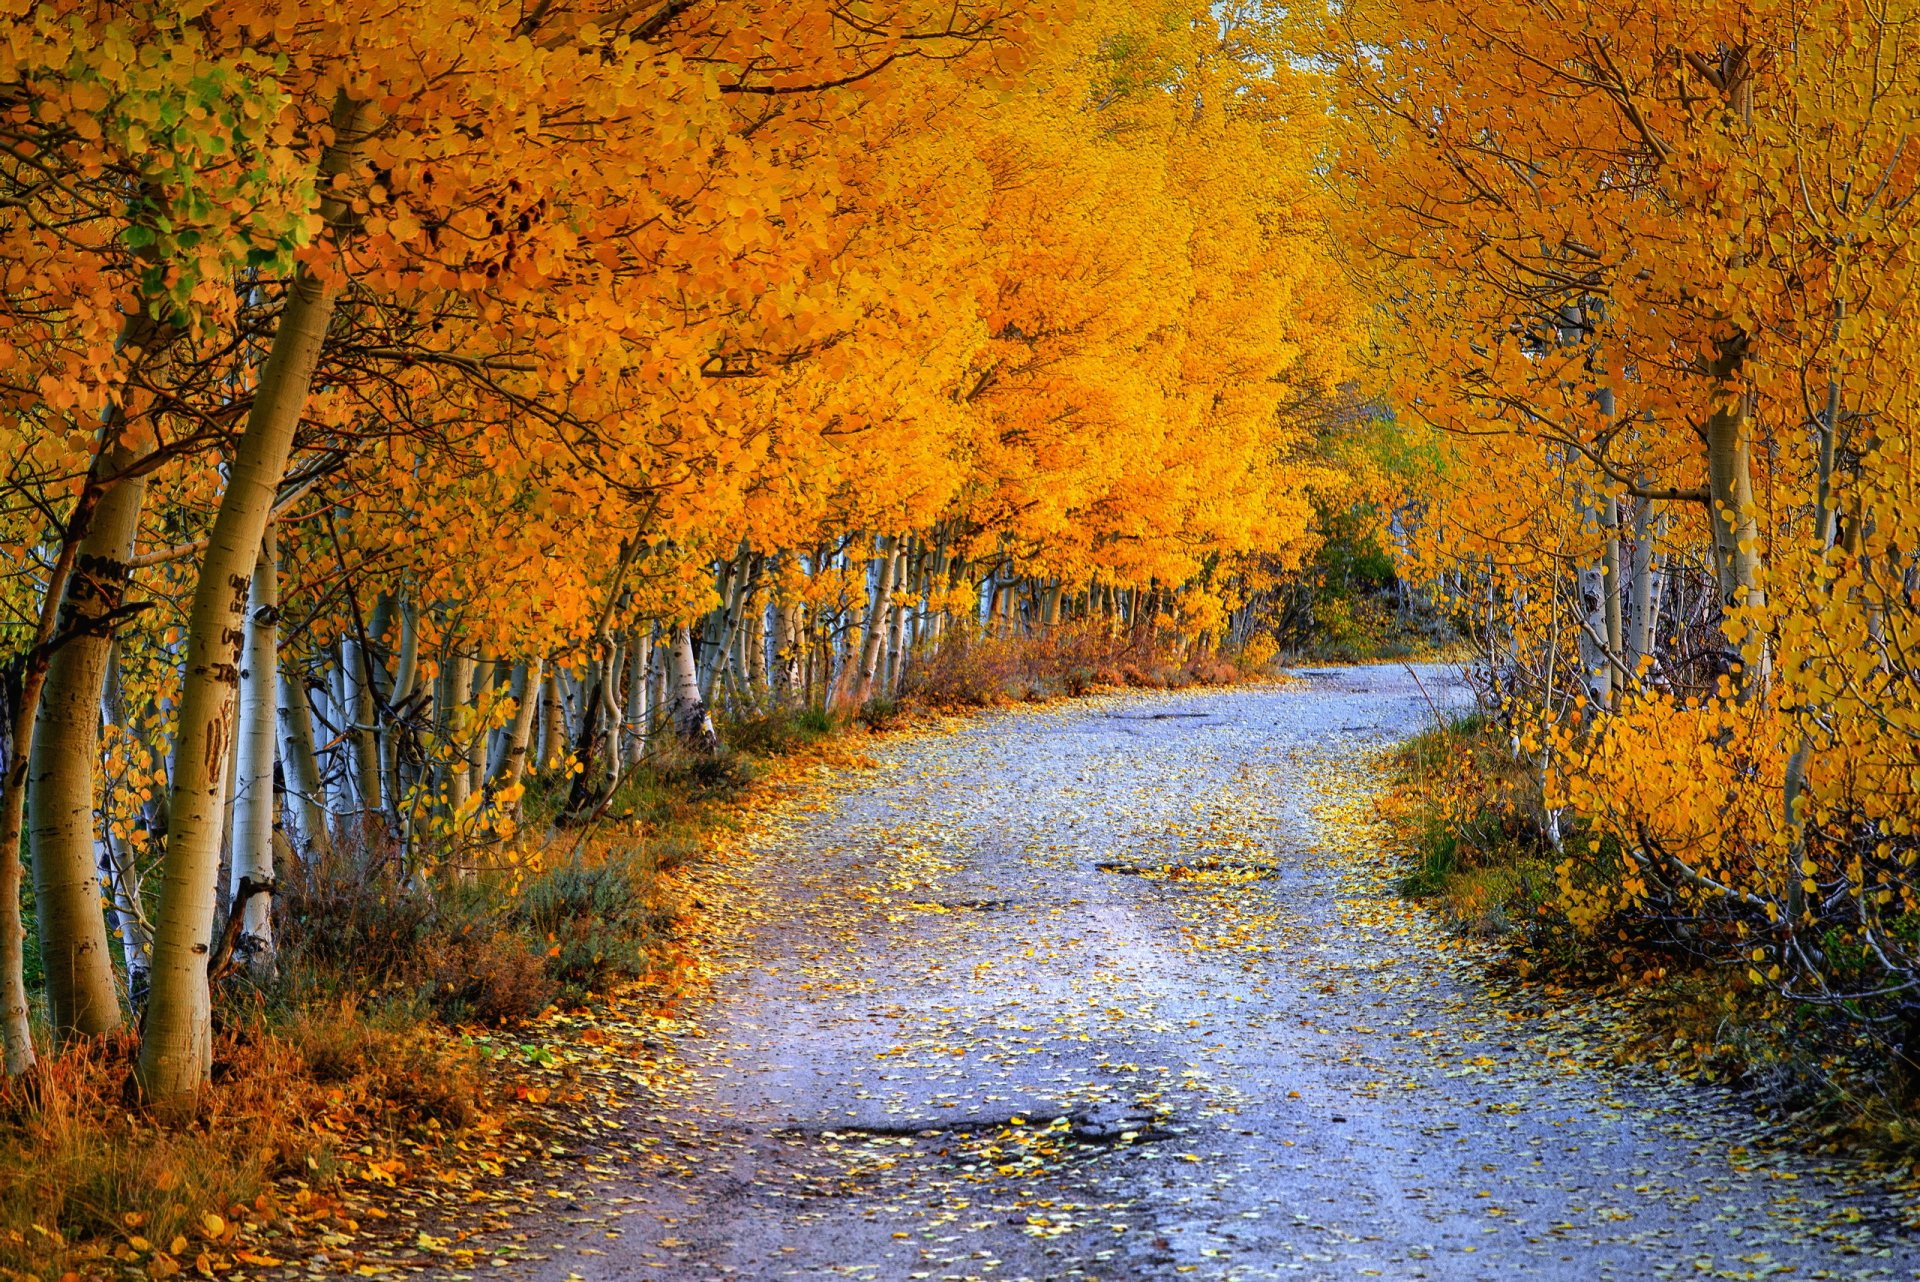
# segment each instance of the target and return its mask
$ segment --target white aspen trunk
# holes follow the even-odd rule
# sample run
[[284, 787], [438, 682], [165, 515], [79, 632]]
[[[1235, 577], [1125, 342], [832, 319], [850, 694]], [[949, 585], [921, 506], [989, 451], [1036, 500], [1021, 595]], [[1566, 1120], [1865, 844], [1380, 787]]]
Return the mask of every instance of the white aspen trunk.
[[352, 718], [347, 678], [349, 649], [344, 637], [336, 641], [326, 670], [322, 701], [331, 732], [327, 737], [327, 785], [333, 813], [340, 815], [353, 813], [359, 804], [353, 790], [353, 776], [350, 750], [347, 745]]
[[[1605, 596], [1606, 639], [1611, 656], [1617, 658], [1625, 654], [1625, 614], [1622, 601], [1620, 519], [1618, 500], [1608, 497], [1603, 503], [1606, 533], [1603, 549], [1603, 581]], [[1611, 680], [1611, 686], [1618, 687], [1620, 683], [1616, 672]]]
[[610, 653], [598, 691], [600, 702], [600, 719], [605, 728], [605, 753], [609, 778], [607, 787], [609, 795], [618, 785], [622, 774], [621, 727], [621, 705], [618, 693], [623, 673], [629, 659], [625, 648], [609, 636]]
[[629, 644], [633, 656], [630, 662], [625, 695], [625, 709], [622, 720], [620, 749], [626, 769], [630, 771], [638, 769], [644, 757], [649, 716], [648, 697], [654, 659], [654, 648], [651, 630], [636, 630], [630, 636]]
[[347, 740], [356, 800], [361, 811], [363, 823], [371, 821], [383, 805], [375, 696], [373, 684], [373, 655], [356, 639], [348, 639], [342, 646], [349, 702], [347, 712], [351, 719]]
[[858, 658], [858, 672], [854, 695], [855, 705], [864, 704], [873, 696], [875, 681], [885, 642], [895, 568], [895, 539], [891, 536], [883, 536], [878, 543], [876, 563], [877, 569], [870, 593], [863, 632], [863, 646]]
[[[171, 774], [170, 820], [154, 941], [152, 987], [135, 1078], [149, 1102], [172, 1111], [189, 1104], [209, 1079], [211, 1060], [209, 961], [224, 781], [218, 777], [230, 746], [245, 595], [258, 549], [307, 399], [342, 278], [337, 272], [321, 277], [296, 267], [207, 542], [193, 599]], [[323, 222], [340, 227], [350, 211], [332, 189], [333, 179], [355, 166], [367, 125], [362, 106], [341, 94], [333, 107], [334, 137], [318, 167]]]
[[125, 965], [129, 1003], [136, 1012], [144, 1005], [150, 984], [151, 929], [141, 908], [141, 883], [131, 850], [107, 828], [102, 828], [98, 848], [101, 880], [109, 899]]
[[701, 680], [702, 697], [711, 702], [714, 686], [723, 668], [731, 670], [737, 681], [737, 641], [752, 577], [752, 559], [744, 544], [736, 563], [731, 563], [723, 579], [722, 606], [709, 620], [707, 632], [710, 643]]
[[901, 595], [901, 589], [909, 586], [912, 562], [912, 539], [897, 548], [894, 559], [893, 583], [888, 603], [887, 648], [885, 662], [885, 677], [881, 688], [886, 697], [891, 698], [897, 693], [900, 682], [903, 657], [903, 631], [908, 608], [907, 604], [895, 598]]
[[1040, 614], [1042, 625], [1051, 630], [1059, 621], [1059, 611], [1063, 588], [1062, 583], [1058, 580], [1052, 580], [1042, 589]]
[[647, 738], [650, 743], [656, 731], [667, 728], [670, 693], [670, 670], [674, 644], [670, 637], [656, 637], [653, 646], [653, 662], [649, 676], [648, 713], [646, 725]]
[[[570, 672], [560, 672], [558, 677], [561, 691], [564, 728], [563, 752], [577, 750], [583, 730], [585, 711], [585, 684]], [[587, 676], [588, 681], [592, 678], [594, 669], [590, 660]]]
[[314, 740], [312, 716], [304, 683], [296, 669], [281, 666], [279, 708], [280, 755], [292, 803], [290, 807], [297, 839], [296, 848], [308, 856], [323, 857], [331, 853], [331, 833], [328, 812], [324, 803], [324, 787]]
[[[100, 895], [95, 834], [95, 799], [102, 698], [113, 641], [101, 622], [124, 602], [145, 488], [144, 479], [118, 483], [100, 497], [65, 589], [61, 614], [63, 629], [78, 632], [51, 656], [40, 698], [27, 774], [26, 828], [33, 873], [40, 952], [50, 1018], [57, 1045], [116, 1029], [122, 1020]], [[118, 448], [110, 450], [108, 467], [122, 468], [133, 459]]]
[[699, 683], [703, 701], [711, 699], [712, 689], [725, 658], [729, 622], [733, 617], [736, 586], [744, 571], [736, 567], [737, 558], [717, 563], [715, 574], [715, 594], [720, 604], [701, 621], [700, 637], [701, 643], [695, 650]]
[[718, 750], [718, 737], [701, 690], [690, 625], [682, 624], [675, 626], [672, 659], [673, 700], [670, 717], [674, 732], [683, 743], [701, 753], [710, 754]]
[[464, 749], [468, 765], [470, 794], [481, 794], [485, 786], [485, 748], [487, 740], [486, 726], [491, 720], [490, 714], [496, 697], [495, 682], [496, 665], [489, 651], [483, 649], [475, 666], [472, 703], [474, 719], [464, 742]]
[[274, 758], [277, 705], [277, 550], [271, 522], [263, 535], [251, 580], [241, 664], [237, 741], [238, 755], [231, 820], [230, 896], [241, 912], [241, 932], [237, 947], [252, 970], [266, 975], [274, 969], [274, 947], [270, 908], [274, 881]]
[[496, 785], [499, 790], [506, 791], [518, 787], [524, 778], [530, 737], [533, 729], [544, 662], [542, 658], [536, 657], [515, 665], [511, 689], [512, 696], [516, 702], [515, 712], [509, 724], [502, 759], [495, 771]]
[[792, 704], [796, 691], [804, 682], [801, 664], [803, 660], [799, 605], [786, 590], [776, 589], [773, 605], [773, 663], [770, 675], [771, 698], [775, 708], [784, 710]]

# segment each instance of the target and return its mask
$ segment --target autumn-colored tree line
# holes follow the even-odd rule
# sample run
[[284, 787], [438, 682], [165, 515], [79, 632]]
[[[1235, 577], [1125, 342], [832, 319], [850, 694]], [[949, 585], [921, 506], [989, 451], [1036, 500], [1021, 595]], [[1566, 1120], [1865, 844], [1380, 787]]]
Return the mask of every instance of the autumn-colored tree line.
[[[29, 1070], [39, 1049], [139, 1021], [139, 1088], [161, 1106], [186, 1102], [209, 1080], [211, 982], [237, 966], [272, 973], [275, 880], [294, 862], [381, 860], [412, 886], [469, 878], [516, 830], [530, 777], [566, 783], [579, 820], [664, 741], [711, 751], [715, 716], [885, 700], [947, 638], [1081, 621], [1176, 628], [1201, 644], [1247, 638], [1250, 583], [1309, 544], [1314, 509], [1373, 483], [1322, 430], [1366, 323], [1326, 240], [1325, 79], [1287, 56], [1267, 12], [1105, 0], [1069, 12], [1016, 0], [764, 6], [749, 0], [147, 3], [5, 0], [0, 31], [0, 650], [4, 650], [0, 812], [0, 1028], [8, 1073]], [[24, 979], [30, 947], [45, 985], [42, 1025]]]
[[1544, 788], [1547, 835], [1561, 850], [1560, 897], [1579, 926], [1636, 923], [1739, 966], [1753, 981], [1893, 1029], [1889, 1040], [1920, 1053], [1916, 805], [1920, 798], [1920, 505], [1916, 505], [1915, 195], [1920, 186], [1915, 14], [1900, 3], [1461, 4], [1451, 0], [1343, 4], [1318, 22], [1321, 63], [1342, 85], [1343, 242], [1397, 328], [1393, 404], [1437, 442], [1431, 489], [1410, 550], [1477, 633], [1513, 753], [1532, 760]]

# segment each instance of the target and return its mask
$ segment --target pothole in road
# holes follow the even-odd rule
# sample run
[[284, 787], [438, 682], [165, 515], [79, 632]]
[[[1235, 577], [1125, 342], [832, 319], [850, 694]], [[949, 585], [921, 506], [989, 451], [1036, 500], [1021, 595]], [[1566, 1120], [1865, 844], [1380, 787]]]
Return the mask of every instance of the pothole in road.
[[1137, 876], [1151, 881], [1237, 884], [1268, 879], [1277, 875], [1278, 869], [1275, 864], [1253, 861], [1204, 858], [1160, 864], [1140, 864], [1124, 861], [1102, 861], [1095, 864], [1097, 870], [1110, 873]]
[[930, 1177], [968, 1182], [1024, 1178], [1126, 1152], [1133, 1147], [1171, 1138], [1180, 1132], [1169, 1124], [1168, 1115], [1140, 1106], [1117, 1106], [1053, 1114], [1008, 1114], [995, 1117], [860, 1126], [786, 1127], [771, 1132], [793, 1158], [805, 1157], [789, 1171], [790, 1181], [782, 1185], [792, 1195], [810, 1198], [873, 1197], [902, 1177], [914, 1185]]

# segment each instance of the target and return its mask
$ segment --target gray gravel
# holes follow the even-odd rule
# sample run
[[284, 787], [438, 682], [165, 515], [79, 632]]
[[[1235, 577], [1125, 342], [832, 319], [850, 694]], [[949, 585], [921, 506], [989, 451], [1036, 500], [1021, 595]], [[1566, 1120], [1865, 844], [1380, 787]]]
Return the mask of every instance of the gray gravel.
[[760, 837], [750, 874], [762, 913], [680, 1047], [691, 1079], [635, 1108], [517, 1263], [493, 1276], [644, 1278], [1064, 1279], [1914, 1277], [1920, 1252], [1873, 1184], [1766, 1148], [1749, 1111], [1719, 1092], [1589, 1064], [1599, 1027], [1575, 1005], [1495, 1001], [1433, 923], [1395, 898], [1369, 805], [1370, 755], [1466, 697], [1441, 668], [1308, 671], [1291, 686], [1109, 697], [996, 715], [949, 734], [883, 741], [878, 769], [816, 813], [793, 810]]

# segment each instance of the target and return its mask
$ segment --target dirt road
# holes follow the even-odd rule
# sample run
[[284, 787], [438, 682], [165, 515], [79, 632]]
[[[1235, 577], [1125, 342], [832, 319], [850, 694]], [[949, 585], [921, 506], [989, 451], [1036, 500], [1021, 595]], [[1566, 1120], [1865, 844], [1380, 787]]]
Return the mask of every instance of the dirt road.
[[792, 813], [767, 829], [752, 869], [763, 911], [682, 1048], [692, 1079], [627, 1111], [517, 1260], [487, 1274], [542, 1279], [1048, 1279], [1913, 1277], [1920, 1254], [1874, 1188], [1766, 1149], [1739, 1103], [1709, 1089], [1604, 1071], [1585, 1064], [1591, 1033], [1579, 1011], [1492, 1001], [1435, 925], [1394, 897], [1371, 813], [1368, 755], [1464, 697], [1440, 669], [1373, 668], [1317, 672], [1288, 687], [1114, 697], [994, 716], [952, 734], [889, 742], [878, 770], [818, 812]]

